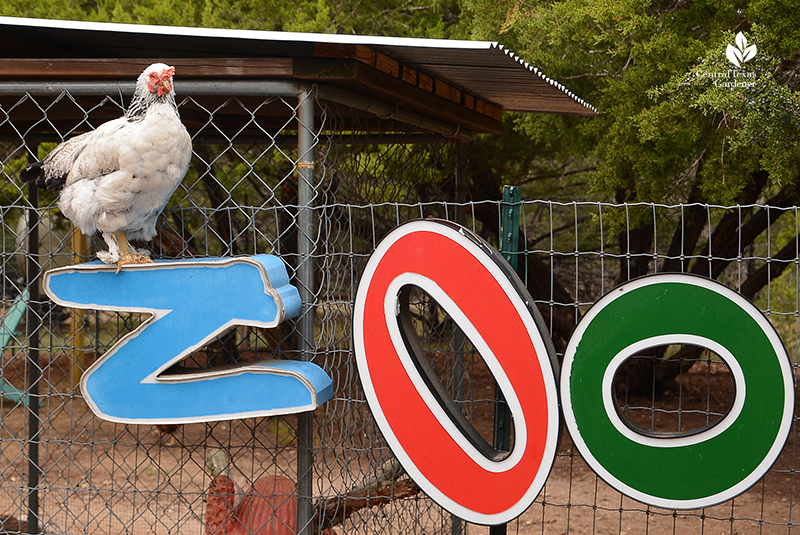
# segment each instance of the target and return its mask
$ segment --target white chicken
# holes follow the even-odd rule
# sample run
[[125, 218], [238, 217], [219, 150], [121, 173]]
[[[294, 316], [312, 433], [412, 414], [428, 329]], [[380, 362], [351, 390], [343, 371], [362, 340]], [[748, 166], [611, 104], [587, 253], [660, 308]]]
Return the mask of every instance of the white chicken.
[[156, 63], [146, 68], [138, 78], [131, 104], [124, 116], [103, 124], [96, 129], [60, 143], [43, 161], [27, 166], [19, 175], [23, 182], [35, 181], [37, 186], [60, 191], [59, 206], [63, 214], [85, 234], [90, 236], [99, 231], [109, 248], [108, 252], [98, 252], [98, 258], [105, 263], [116, 263], [118, 269], [127, 264], [151, 262], [148, 251], [132, 248], [127, 239], [150, 240], [156, 235], [156, 220], [185, 175], [192, 155], [191, 139], [179, 116], [172, 81], [175, 69], [162, 63]]

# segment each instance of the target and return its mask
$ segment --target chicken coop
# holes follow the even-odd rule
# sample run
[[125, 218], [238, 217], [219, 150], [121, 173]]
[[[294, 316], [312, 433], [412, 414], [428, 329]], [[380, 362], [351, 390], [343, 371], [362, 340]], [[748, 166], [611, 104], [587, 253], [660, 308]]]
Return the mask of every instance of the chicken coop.
[[[497, 43], [206, 29], [0, 18], [0, 169], [2, 173], [2, 266], [3, 346], [0, 385], [0, 531], [8, 533], [363, 533], [488, 533], [490, 528], [464, 522], [421, 492], [396, 461], [369, 409], [354, 360], [352, 335], [354, 298], [365, 264], [383, 237], [405, 222], [431, 218], [459, 223], [503, 251], [531, 292], [560, 356], [582, 314], [622, 279], [659, 271], [690, 271], [690, 260], [755, 301], [776, 327], [791, 355], [797, 349], [797, 238], [797, 209], [784, 206], [617, 205], [591, 202], [527, 199], [482, 187], [480, 174], [470, 173], [469, 146], [476, 136], [500, 133], [503, 111], [592, 116], [595, 108]], [[140, 71], [157, 60], [174, 66], [177, 104], [194, 146], [189, 171], [160, 218], [156, 238], [144, 245], [160, 260], [273, 254], [283, 259], [304, 303], [299, 316], [273, 329], [237, 326], [186, 359], [185, 367], [210, 368], [270, 358], [314, 361], [333, 379], [334, 396], [315, 411], [289, 415], [176, 425], [139, 425], [108, 422], [95, 416], [80, 393], [80, 376], [93, 362], [148, 318], [136, 313], [75, 310], [54, 305], [43, 292], [42, 277], [47, 270], [93, 260], [103, 240], [83, 236], [59, 213], [57, 194], [20, 183], [18, 174], [27, 164], [43, 159], [57, 144], [124, 114]], [[564, 431], [550, 479], [530, 509], [502, 530], [519, 533], [787, 532], [793, 526], [794, 432], [768, 475], [740, 497], [707, 509], [676, 511], [644, 505], [611, 488], [588, 468]], [[503, 405], [492, 373], [455, 323], [428, 294], [413, 294], [414, 324], [431, 365], [448, 395], [488, 443], [493, 443]], [[703, 428], [725, 417], [735, 396], [729, 367], [706, 353], [681, 362], [675, 395], [667, 398], [641, 388], [616, 395], [629, 420], [658, 433]], [[244, 491], [264, 493], [278, 522], [257, 530], [243, 522], [211, 527], [210, 509], [219, 505], [211, 480], [223, 471]], [[724, 247], [758, 219], [775, 226], [780, 217], [783, 230], [728, 254]], [[661, 377], [654, 362], [674, 367], [675, 360], [661, 355], [647, 358], [653, 386]], [[695, 227], [708, 246], [700, 254], [684, 247]], [[722, 220], [729, 221], [725, 243], [711, 230]], [[675, 228], [685, 240], [669, 241]], [[512, 428], [505, 448], [514, 447]]]

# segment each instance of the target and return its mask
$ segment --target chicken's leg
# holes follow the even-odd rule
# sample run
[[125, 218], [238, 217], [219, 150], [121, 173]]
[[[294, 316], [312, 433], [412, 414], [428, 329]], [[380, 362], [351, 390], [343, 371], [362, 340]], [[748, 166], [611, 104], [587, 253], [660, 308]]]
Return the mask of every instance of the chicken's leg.
[[123, 265], [131, 264], [154, 263], [149, 257], [131, 246], [128, 241], [125, 234], [121, 229], [112, 233], [103, 232], [103, 237], [109, 248], [109, 252], [98, 252], [98, 258], [105, 263], [116, 263], [118, 273]]

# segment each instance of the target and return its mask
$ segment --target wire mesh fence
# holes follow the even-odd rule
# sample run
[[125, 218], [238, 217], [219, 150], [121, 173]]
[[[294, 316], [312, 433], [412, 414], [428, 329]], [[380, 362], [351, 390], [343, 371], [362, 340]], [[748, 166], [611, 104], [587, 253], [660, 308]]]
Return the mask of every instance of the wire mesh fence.
[[[124, 99], [117, 95], [93, 95], [68, 91], [0, 96], [0, 164], [4, 180], [1, 194], [3, 350], [0, 372], [0, 516], [3, 532], [88, 533], [222, 533], [236, 530], [207, 516], [216, 491], [209, 488], [215, 475], [225, 471], [243, 490], [264, 494], [276, 512], [294, 499], [280, 484], [302, 479], [302, 459], [312, 459], [311, 533], [483, 533], [489, 528], [462, 523], [406, 482], [367, 407], [353, 360], [351, 316], [355, 291], [368, 258], [383, 237], [403, 222], [432, 217], [458, 222], [497, 246], [503, 201], [475, 197], [462, 142], [317, 97], [312, 129], [313, 170], [300, 164], [310, 159], [299, 145], [301, 97], [290, 94], [193, 94], [179, 98], [180, 113], [193, 138], [194, 155], [189, 173], [163, 214], [157, 237], [147, 245], [159, 259], [275, 253], [286, 262], [292, 281], [312, 294], [302, 317], [272, 330], [241, 326], [218, 338], [179, 365], [196, 369], [271, 358], [312, 359], [332, 377], [335, 396], [312, 414], [166, 426], [120, 424], [99, 420], [88, 408], [78, 387], [81, 372], [144, 319], [139, 314], [71, 311], [52, 305], [40, 291], [42, 273], [55, 267], [92, 260], [99, 243], [83, 239], [59, 213], [55, 194], [21, 187], [16, 175], [29, 160], [45, 156], [58, 142], [121, 114]], [[543, 315], [560, 356], [579, 317], [615, 285], [644, 274], [675, 270], [715, 278], [751, 298], [777, 328], [796, 366], [800, 305], [798, 298], [798, 212], [794, 206], [625, 205], [524, 200], [518, 252], [519, 273]], [[674, 511], [645, 506], [614, 491], [588, 469], [564, 431], [549, 482], [532, 507], [507, 528], [511, 533], [786, 533], [794, 524], [795, 429], [780, 458], [764, 479], [738, 498], [704, 510]], [[625, 419], [643, 432], [689, 432], [715, 424], [728, 412], [735, 394], [731, 373], [719, 356], [690, 347], [659, 347], [631, 358], [615, 379], [616, 400]], [[496, 384], [486, 364], [445, 311], [424, 291], [411, 294], [415, 328], [430, 362], [445, 389], [480, 434], [492, 443]], [[310, 181], [311, 202], [303, 201], [302, 181]], [[311, 279], [299, 280], [303, 264], [310, 267]], [[310, 255], [301, 248], [304, 235], [311, 240]], [[311, 437], [302, 438], [301, 428], [310, 423]], [[311, 325], [310, 338], [298, 325]]]

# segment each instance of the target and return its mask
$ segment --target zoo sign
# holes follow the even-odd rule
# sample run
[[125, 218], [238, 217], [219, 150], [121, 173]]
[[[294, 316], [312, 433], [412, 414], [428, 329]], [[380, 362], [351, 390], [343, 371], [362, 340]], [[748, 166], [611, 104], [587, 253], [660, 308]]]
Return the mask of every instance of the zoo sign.
[[[446, 221], [422, 220], [401, 225], [380, 243], [367, 264], [356, 295], [353, 326], [356, 361], [368, 403], [385, 438], [408, 473], [427, 494], [452, 513], [472, 523], [497, 524], [510, 521], [527, 509], [541, 491], [555, 460], [560, 424], [559, 402], [567, 428], [583, 458], [603, 480], [622, 493], [652, 506], [679, 509], [703, 508], [727, 501], [755, 484], [776, 460], [789, 434], [793, 416], [794, 388], [791, 364], [777, 332], [755, 306], [735, 292], [712, 280], [681, 274], [654, 275], [630, 281], [607, 293], [584, 315], [568, 343], [561, 371], [543, 320], [521, 281], [495, 249], [469, 230]], [[722, 358], [733, 374], [736, 395], [730, 410], [717, 424], [689, 433], [646, 433], [625, 423], [613, 398], [613, 378], [626, 359], [647, 348], [683, 343], [706, 348]], [[411, 322], [409, 295], [413, 288], [423, 289], [453, 319], [485, 361], [507, 401], [516, 429], [515, 446], [506, 457], [495, 451], [474, 430], [433, 374]]]

